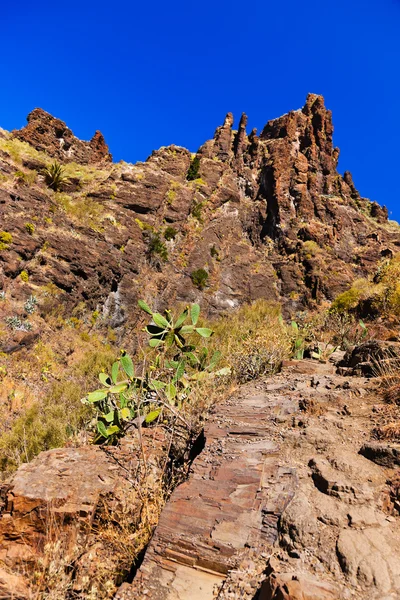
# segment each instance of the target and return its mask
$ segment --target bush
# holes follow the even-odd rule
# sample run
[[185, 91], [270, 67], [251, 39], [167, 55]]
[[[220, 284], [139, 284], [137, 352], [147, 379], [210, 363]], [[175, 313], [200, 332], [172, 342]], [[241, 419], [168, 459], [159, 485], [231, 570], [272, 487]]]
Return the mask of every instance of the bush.
[[332, 304], [332, 310], [341, 313], [348, 312], [356, 308], [360, 299], [360, 291], [353, 287], [352, 288], [336, 297]]
[[31, 171], [27, 172], [19, 170], [15, 172], [14, 176], [18, 183], [25, 183], [29, 185], [35, 183], [37, 174], [36, 171]]
[[23, 321], [16, 316], [12, 316], [14, 317], [6, 317], [5, 321], [10, 329], [17, 331], [29, 331], [32, 329], [32, 325], [27, 320]]
[[26, 270], [22, 270], [24, 271], [21, 271], [20, 276], [21, 280], [26, 283], [29, 281], [29, 275], [27, 271]]
[[203, 203], [201, 202], [194, 204], [191, 211], [191, 215], [195, 218], [200, 222], [202, 222], [202, 215]]
[[305, 254], [307, 259], [308, 258], [315, 257], [321, 250], [317, 243], [314, 241], [310, 240], [303, 242], [303, 246], [302, 249]]
[[51, 165], [47, 166], [43, 171], [44, 176], [46, 184], [51, 189], [55, 191], [59, 191], [67, 179], [65, 175], [65, 168], [61, 164], [56, 161], [54, 161]]
[[191, 162], [187, 173], [186, 178], [189, 181], [193, 181], [199, 178], [200, 157], [196, 156], [195, 156]]
[[25, 226], [26, 231], [31, 235], [33, 235], [35, 228], [34, 224], [30, 223], [26, 223]]
[[280, 368], [282, 361], [291, 355], [292, 347], [292, 331], [282, 320], [280, 304], [259, 299], [251, 304], [242, 306], [234, 312], [221, 317], [218, 321], [211, 323], [214, 333], [211, 343], [220, 348], [222, 356], [221, 366], [231, 366], [233, 378], [240, 383], [254, 379], [260, 376], [277, 372]]
[[210, 250], [210, 254], [212, 258], [215, 258], [218, 262], [220, 259], [220, 257], [219, 252], [215, 245], [213, 245]]
[[174, 240], [178, 232], [176, 229], [171, 226], [169, 226], [165, 229], [164, 233], [164, 237], [167, 241]]
[[0, 231], [0, 251], [3, 250], [7, 250], [9, 246], [12, 242], [12, 236], [9, 232], [5, 231]]
[[208, 273], [205, 269], [201, 268], [196, 270], [191, 273], [191, 278], [193, 283], [196, 287], [200, 289], [204, 289], [206, 287], [208, 279]]
[[31, 295], [27, 300], [24, 305], [25, 312], [30, 315], [34, 313], [36, 309], [36, 306], [38, 302], [36, 296]]
[[153, 256], [155, 255], [159, 257], [164, 261], [168, 261], [168, 253], [167, 249], [165, 245], [162, 241], [159, 233], [153, 232], [148, 234], [148, 255]]
[[144, 417], [147, 424], [153, 423], [164, 412], [164, 421], [170, 410], [176, 418], [177, 412], [170, 406], [175, 406], [179, 411], [190, 396], [192, 387], [200, 381], [219, 375], [223, 375], [226, 371], [212, 373], [220, 357], [220, 351], [215, 351], [210, 357], [207, 348], [199, 348], [196, 343], [200, 338], [209, 338], [213, 333], [211, 329], [197, 326], [201, 308], [196, 304], [186, 308], [175, 320], [170, 310], [165, 310], [164, 315], [152, 311], [144, 301], [138, 300], [139, 307], [152, 317], [145, 330], [149, 336], [149, 347], [157, 350], [156, 356], [148, 354], [144, 373], [137, 375], [131, 357], [123, 351], [119, 360], [114, 363], [109, 374], [100, 371], [99, 378], [102, 388], [90, 393], [83, 399], [84, 403], [94, 408], [96, 412], [96, 425], [95, 442], [114, 444], [125, 434], [135, 420]]

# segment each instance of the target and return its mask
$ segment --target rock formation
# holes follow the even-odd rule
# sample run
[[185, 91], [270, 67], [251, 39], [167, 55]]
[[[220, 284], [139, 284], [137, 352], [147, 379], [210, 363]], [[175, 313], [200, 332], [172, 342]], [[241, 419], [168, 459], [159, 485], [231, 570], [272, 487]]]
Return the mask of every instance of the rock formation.
[[[286, 317], [333, 299], [355, 280], [375, 272], [380, 261], [396, 254], [400, 246], [400, 227], [388, 221], [388, 210], [360, 196], [349, 171], [342, 176], [337, 170], [339, 150], [333, 146], [332, 116], [321, 97], [310, 93], [303, 108], [268, 122], [260, 133], [246, 131], [247, 117], [243, 113], [236, 132], [232, 113], [195, 154], [175, 145], [155, 150], [145, 162], [114, 164], [100, 131], [88, 143], [77, 139], [64, 123], [38, 108], [29, 114], [27, 127], [10, 133], [0, 130], [0, 314], [1, 330], [0, 353], [9, 358], [39, 350], [42, 339], [59, 327], [57, 343], [68, 348], [58, 355], [57, 370], [69, 362], [67, 327], [80, 329], [79, 313], [100, 331], [124, 344], [130, 353], [136, 350], [137, 300], [143, 298], [155, 309], [197, 301], [210, 317], [260, 298], [281, 302]], [[263, 600], [396, 598], [400, 592], [399, 534], [395, 524], [399, 513], [399, 445], [366, 439], [365, 423], [381, 424], [370, 379], [348, 380], [352, 375], [372, 375], [371, 360], [386, 357], [368, 341], [334, 365], [310, 360], [285, 364], [286, 371], [265, 382], [252, 383], [216, 409], [206, 427], [205, 451], [193, 464], [193, 477], [174, 492], [136, 580], [122, 584], [117, 599], [140, 598], [185, 598], [180, 591], [198, 588], [196, 598], [212, 598], [214, 584], [222, 585], [218, 598], [255, 598], [256, 591]], [[61, 571], [69, 576], [67, 598], [98, 597], [94, 584], [113, 589], [127, 576], [131, 563], [118, 580], [111, 538], [99, 538], [103, 508], [110, 515], [132, 489], [131, 475], [144, 474], [157, 512], [156, 492], [188, 459], [186, 446], [178, 451], [165, 439], [162, 426], [133, 431], [118, 448], [70, 447], [41, 453], [33, 462], [22, 466], [1, 488], [0, 549], [0, 596], [27, 599], [35, 586], [36, 566], [48, 560], [53, 543], [64, 543]], [[51, 190], [43, 169], [56, 160], [63, 165], [63, 178]], [[142, 497], [139, 484], [129, 505], [127, 526], [128, 536]], [[26, 304], [32, 293], [39, 301], [32, 327]], [[3, 388], [0, 398], [13, 409], [14, 391]], [[46, 381], [46, 370], [40, 374], [40, 384]], [[89, 335], [81, 330], [80, 345]], [[186, 526], [196, 509], [199, 514]]]
[[[12, 233], [12, 241], [6, 252], [0, 252], [0, 269], [3, 288], [15, 288], [17, 275], [25, 269], [33, 286], [41, 286], [52, 281], [65, 296], [63, 301], [73, 305], [83, 300], [92, 308], [105, 313], [116, 292], [120, 306], [133, 306], [139, 294], [161, 307], [170, 302], [200, 300], [209, 313], [214, 314], [260, 297], [282, 301], [287, 314], [333, 298], [354, 280], [371, 272], [382, 257], [395, 252], [400, 244], [399, 230], [388, 225], [386, 209], [359, 196], [349, 172], [342, 176], [337, 172], [338, 149], [332, 145], [332, 120], [321, 96], [310, 94], [303, 108], [268, 122], [258, 137], [255, 131], [246, 134], [246, 116], [242, 115], [237, 133], [233, 129], [233, 116], [229, 113], [215, 135], [197, 151], [197, 176], [188, 181], [187, 176], [193, 157], [185, 148], [170, 146], [153, 152], [146, 162], [133, 165], [123, 163], [113, 164], [102, 136], [98, 131], [90, 142], [80, 142], [63, 122], [37, 108], [28, 116], [28, 126], [6, 138], [22, 140], [41, 152], [20, 151], [19, 164], [3, 149], [0, 168], [6, 179], [0, 183], [0, 192], [3, 229]], [[64, 195], [55, 194], [43, 185], [39, 167], [52, 158], [66, 163], [70, 177], [63, 190]], [[193, 284], [191, 274], [201, 267], [209, 273], [206, 285], [199, 289]], [[35, 219], [35, 232], [32, 236], [25, 228], [26, 221]], [[168, 226], [173, 233], [168, 240], [163, 237]], [[26, 171], [15, 180], [13, 174], [22, 168]], [[37, 171], [36, 183], [25, 184]]]
[[99, 164], [103, 162], [112, 162], [112, 157], [109, 152], [103, 136], [100, 131], [96, 131], [92, 139], [88, 142], [82, 141], [75, 137], [72, 132], [63, 121], [54, 117], [40, 108], [36, 108], [27, 117], [28, 124], [23, 129], [14, 132], [14, 136], [23, 141], [28, 143], [38, 150], [46, 152], [49, 156], [64, 162], [70, 162], [74, 161], [83, 164]]

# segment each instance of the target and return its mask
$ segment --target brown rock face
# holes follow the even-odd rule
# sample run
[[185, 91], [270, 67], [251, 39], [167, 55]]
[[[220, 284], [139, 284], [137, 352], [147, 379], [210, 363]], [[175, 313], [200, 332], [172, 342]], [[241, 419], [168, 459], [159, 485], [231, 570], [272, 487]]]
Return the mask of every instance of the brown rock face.
[[83, 164], [98, 164], [104, 162], [112, 162], [112, 157], [103, 136], [100, 131], [96, 131], [92, 139], [88, 142], [82, 141], [75, 137], [72, 132], [63, 121], [59, 120], [40, 108], [36, 108], [27, 117], [28, 124], [23, 129], [13, 132], [14, 136], [23, 141], [27, 142], [38, 150], [46, 152], [50, 156], [64, 162], [77, 162]]
[[[5, 151], [0, 157], [0, 169], [7, 182], [0, 181], [0, 201], [5, 231], [12, 233], [12, 243], [0, 255], [0, 280], [4, 290], [13, 289], [22, 270], [28, 272], [31, 284], [42, 286], [52, 282], [64, 293], [63, 302], [72, 305], [82, 301], [102, 313], [112, 326], [119, 326], [134, 315], [137, 297], [142, 296], [160, 309], [171, 303], [201, 301], [205, 310], [212, 315], [258, 298], [282, 301], [286, 315], [312, 306], [345, 290], [354, 279], [368, 276], [382, 258], [395, 254], [400, 246], [400, 230], [387, 224], [387, 210], [360, 196], [348, 171], [342, 176], [337, 171], [338, 150], [332, 143], [332, 117], [321, 96], [310, 94], [303, 108], [268, 122], [258, 137], [255, 131], [246, 134], [247, 115], [242, 115], [237, 131], [233, 130], [233, 116], [229, 112], [216, 134], [197, 151], [195, 164], [189, 150], [174, 145], [154, 151], [146, 162], [130, 165], [126, 163], [113, 164], [100, 132], [89, 143], [77, 140], [63, 122], [37, 108], [30, 114], [26, 128], [10, 134], [62, 161], [76, 161], [88, 166], [88, 176], [78, 174], [70, 180], [68, 197], [59, 197], [45, 187], [32, 157], [22, 157], [22, 165], [38, 171], [35, 184], [13, 176], [20, 168]], [[192, 273], [203, 268], [208, 274], [206, 284], [200, 288], [193, 284]], [[36, 218], [33, 236], [26, 229], [26, 222]]]
[[[118, 509], [119, 519], [124, 517], [123, 507], [129, 506], [129, 511], [126, 515], [131, 526], [140, 510], [140, 499], [134, 492], [127, 473], [140, 473], [140, 460], [137, 437], [126, 438], [120, 449], [112, 448], [107, 451], [95, 446], [57, 449], [43, 452], [30, 463], [22, 465], [8, 483], [1, 487], [2, 509], [0, 523], [0, 598], [31, 599], [38, 588], [33, 574], [48, 559], [68, 564], [75, 574], [69, 584], [62, 588], [63, 570], [59, 572], [59, 582], [53, 582], [53, 597], [63, 599], [68, 597], [87, 598], [95, 594], [96, 586], [100, 584], [101, 576], [96, 582], [96, 573], [109, 570], [112, 579], [118, 579], [116, 559], [106, 541], [91, 531], [103, 511], [109, 514]], [[162, 432], [156, 440], [153, 433], [144, 438], [144, 446], [150, 455], [150, 472], [154, 482], [161, 476], [161, 469], [158, 464], [164, 443]]]

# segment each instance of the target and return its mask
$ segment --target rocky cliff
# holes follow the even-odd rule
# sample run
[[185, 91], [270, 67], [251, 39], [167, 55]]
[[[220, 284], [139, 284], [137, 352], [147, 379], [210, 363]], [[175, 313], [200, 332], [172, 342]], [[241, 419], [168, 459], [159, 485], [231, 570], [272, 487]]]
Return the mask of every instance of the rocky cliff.
[[[0, 253], [0, 287], [17, 297], [52, 283], [59, 294], [60, 303], [72, 307], [83, 301], [115, 328], [134, 315], [137, 297], [144, 296], [153, 306], [199, 300], [211, 315], [261, 297], [283, 302], [287, 315], [339, 294], [354, 279], [370, 273], [382, 256], [391, 255], [400, 245], [399, 229], [388, 223], [386, 209], [360, 196], [348, 171], [343, 177], [337, 170], [339, 150], [333, 146], [331, 112], [325, 108], [323, 98], [310, 93], [303, 108], [268, 122], [258, 137], [255, 130], [246, 133], [246, 115], [242, 115], [237, 132], [233, 128], [233, 116], [229, 113], [213, 137], [195, 153], [174, 145], [156, 150], [145, 162], [113, 164], [102, 134], [97, 132], [89, 143], [78, 140], [62, 121], [37, 108], [28, 117], [28, 124], [23, 130], [0, 134], [0, 185], [1, 229], [13, 236]], [[43, 182], [42, 168], [54, 159], [64, 164], [67, 179], [56, 193]]]
[[[258, 298], [281, 302], [286, 316], [329, 302], [355, 279], [374, 273], [382, 258], [392, 257], [400, 246], [400, 226], [388, 221], [386, 209], [360, 196], [349, 173], [337, 173], [338, 149], [333, 147], [331, 115], [320, 96], [309, 95], [304, 107], [267, 123], [260, 135], [246, 132], [246, 115], [242, 115], [236, 132], [231, 114], [195, 155], [178, 146], [160, 148], [142, 164], [113, 163], [103, 136], [97, 131], [90, 142], [79, 141], [63, 122], [36, 108], [21, 131], [0, 132], [0, 466], [17, 472], [0, 486], [0, 596], [6, 598], [110, 598], [122, 582], [117, 598], [212, 598], [217, 584], [219, 598], [309, 599], [362, 598], [397, 598], [400, 588], [397, 521], [399, 510], [398, 444], [369, 442], [378, 429], [389, 431], [399, 408], [380, 404], [375, 384], [362, 377], [352, 381], [350, 375], [374, 373], [370, 344], [358, 347], [347, 364], [342, 352], [333, 352], [329, 364], [319, 360], [286, 361], [281, 374], [240, 387], [224, 404], [219, 401], [233, 383], [215, 384], [217, 401], [202, 435], [194, 436], [209, 407], [196, 396], [191, 423], [180, 428], [177, 419], [132, 429], [117, 447], [88, 445], [91, 424], [79, 422], [80, 398], [98, 385], [97, 375], [114, 361], [118, 346], [134, 352], [138, 333], [137, 298], [143, 298], [154, 308], [196, 301], [212, 316]], [[189, 464], [193, 475], [173, 493], [136, 577], [137, 560], [152, 534], [166, 496], [185, 475]], [[260, 316], [270, 338], [274, 335], [272, 317], [283, 331], [274, 306], [260, 302], [246, 311], [259, 315], [263, 303], [269, 310]], [[59, 180], [51, 183], [45, 170], [60, 163]], [[241, 330], [235, 333], [245, 354], [250, 352]], [[260, 337], [260, 321], [249, 321]], [[232, 316], [225, 336], [232, 337]], [[384, 353], [374, 355], [382, 363]]]

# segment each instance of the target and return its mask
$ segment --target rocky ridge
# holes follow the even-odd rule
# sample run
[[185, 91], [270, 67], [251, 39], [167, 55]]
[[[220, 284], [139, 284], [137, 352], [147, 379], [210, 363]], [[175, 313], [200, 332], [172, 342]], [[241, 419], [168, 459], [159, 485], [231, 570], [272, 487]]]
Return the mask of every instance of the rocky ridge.
[[[342, 177], [337, 171], [338, 149], [333, 147], [331, 114], [320, 96], [310, 94], [303, 108], [268, 122], [260, 134], [246, 132], [246, 115], [241, 117], [238, 131], [234, 131], [231, 114], [194, 156], [186, 149], [174, 145], [154, 151], [144, 164], [113, 163], [103, 138], [98, 131], [90, 142], [80, 142], [63, 122], [36, 108], [28, 117], [27, 127], [0, 137], [0, 210], [3, 230], [12, 234], [12, 241], [0, 255], [0, 287], [14, 295], [23, 295], [19, 273], [26, 271], [30, 282], [22, 287], [38, 290], [50, 282], [56, 286], [63, 304], [72, 307], [83, 300], [91, 310], [97, 309], [113, 328], [135, 317], [136, 300], [141, 294], [156, 308], [177, 302], [199, 301], [211, 315], [261, 297], [281, 301], [287, 314], [335, 297], [355, 279], [371, 273], [381, 258], [394, 254], [400, 246], [399, 230], [387, 221], [387, 209], [360, 197], [348, 172]], [[45, 187], [40, 169], [53, 158], [66, 164], [68, 179], [59, 193]], [[199, 284], [193, 274], [204, 268], [206, 279]], [[27, 221], [34, 225], [34, 232], [26, 228]]]
[[[143, 164], [113, 163], [103, 138], [98, 132], [90, 142], [79, 141], [63, 122], [36, 108], [24, 129], [10, 133], [0, 131], [0, 319], [26, 318], [24, 306], [32, 293], [40, 302], [32, 331], [3, 326], [0, 353], [24, 357], [37, 349], [56, 321], [45, 320], [50, 314], [58, 317], [66, 365], [69, 351], [67, 328], [81, 327], [76, 316], [84, 314], [90, 326], [111, 333], [132, 352], [137, 338], [130, 335], [137, 322], [137, 298], [143, 298], [154, 308], [196, 301], [212, 316], [258, 298], [281, 302], [286, 316], [332, 299], [355, 279], [374, 272], [381, 259], [395, 255], [400, 245], [399, 227], [387, 221], [387, 210], [359, 196], [349, 172], [342, 176], [337, 172], [338, 150], [332, 146], [332, 119], [320, 96], [310, 94], [304, 107], [267, 123], [260, 135], [246, 132], [245, 114], [235, 132], [231, 114], [195, 155], [178, 146], [158, 149]], [[202, 497], [204, 519], [210, 527], [196, 531], [206, 556], [198, 556], [189, 543], [183, 553], [176, 549], [180, 539], [168, 539], [169, 518], [185, 538], [179, 514], [174, 514], [174, 503], [168, 506], [137, 578], [120, 589], [120, 597], [131, 597], [153, 569], [168, 567], [166, 593], [192, 584], [191, 576], [203, 585], [199, 571], [208, 570], [208, 592], [223, 579], [219, 598], [252, 597], [257, 590], [262, 599], [333, 598], [349, 589], [352, 597], [395, 598], [399, 590], [397, 557], [391, 558], [398, 541], [394, 525], [398, 511], [398, 446], [374, 443], [367, 435], [374, 389], [365, 378], [350, 384], [346, 375], [370, 374], [370, 347], [352, 355], [337, 374], [315, 362], [287, 365], [290, 372], [243, 390], [224, 407], [217, 409], [206, 436], [215, 442], [194, 463], [194, 474], [216, 486], [215, 503], [204, 497], [202, 485], [192, 480], [177, 490], [172, 501], [187, 509], [185, 488]], [[3, 505], [0, 522], [0, 592], [6, 597], [29, 598], [32, 581], [25, 575], [48, 559], [49, 534], [57, 530], [64, 549], [62, 571], [71, 574], [67, 598], [86, 597], [98, 563], [109, 574], [115, 567], [107, 542], [98, 542], [92, 528], [104, 502], [109, 513], [122, 501], [133, 473], [141, 472], [142, 460], [136, 438], [109, 455], [96, 448], [68, 448], [46, 452], [17, 472], [2, 488]], [[157, 458], [169, 451], [162, 434], [156, 427], [151, 436], [150, 480], [155, 487], [162, 484], [166, 466]], [[42, 169], [53, 160], [62, 162], [67, 178], [56, 193], [45, 185]], [[235, 449], [242, 448], [242, 479], [225, 481], [218, 467], [235, 455]], [[236, 518], [250, 541], [243, 545], [232, 525]], [[5, 384], [0, 392], [4, 407], [14, 404]], [[257, 480], [266, 460], [271, 468], [268, 482]], [[225, 510], [228, 518], [218, 523], [214, 513]], [[133, 520], [137, 499], [132, 498], [128, 514]], [[219, 479], [231, 490], [227, 501], [224, 487], [218, 488]], [[260, 563], [249, 550], [254, 548], [263, 555]], [[353, 550], [361, 544], [366, 550], [361, 557]], [[180, 568], [195, 565], [196, 574]], [[46, 380], [46, 370], [41, 374], [40, 387]], [[311, 517], [303, 523], [304, 511]]]

